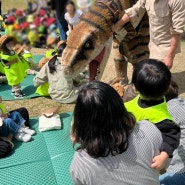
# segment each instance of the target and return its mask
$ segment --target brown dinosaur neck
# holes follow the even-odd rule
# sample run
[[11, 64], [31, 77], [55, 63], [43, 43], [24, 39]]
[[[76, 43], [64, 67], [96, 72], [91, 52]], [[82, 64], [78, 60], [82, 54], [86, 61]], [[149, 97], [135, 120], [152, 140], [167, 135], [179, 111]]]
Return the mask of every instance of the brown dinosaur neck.
[[96, 3], [101, 3], [105, 5], [112, 13], [114, 17], [114, 23], [118, 21], [119, 20], [119, 16], [120, 12], [118, 6], [114, 1], [102, 0], [97, 0]]

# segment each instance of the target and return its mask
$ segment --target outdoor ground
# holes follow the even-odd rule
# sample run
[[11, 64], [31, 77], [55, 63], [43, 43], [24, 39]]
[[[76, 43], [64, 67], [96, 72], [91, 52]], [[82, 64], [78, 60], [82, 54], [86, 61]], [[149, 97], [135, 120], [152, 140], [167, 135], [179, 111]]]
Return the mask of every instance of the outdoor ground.
[[[16, 109], [16, 108], [24, 106], [28, 109], [31, 117], [41, 115], [42, 112], [47, 108], [55, 106], [60, 106], [60, 112], [73, 111], [74, 105], [75, 104], [60, 104], [55, 102], [49, 98], [41, 97], [38, 98], [22, 100], [8, 101], [3, 101], [6, 106], [8, 110]], [[180, 88], [180, 96], [184, 98], [185, 98], [185, 44], [183, 41], [182, 46], [182, 53], [177, 55], [175, 59], [173, 67], [171, 71], [172, 71], [174, 80], [177, 82]], [[105, 70], [103, 76], [102, 81], [107, 82], [114, 77], [115, 77], [115, 73], [113, 59], [113, 54], [111, 53]], [[25, 0], [2, 0], [3, 6], [3, 11], [7, 11], [9, 7], [10, 8], [15, 7], [24, 8], [25, 6]], [[46, 50], [42, 49], [34, 48], [32, 50], [33, 54], [44, 54]], [[129, 78], [131, 77], [132, 69], [131, 65], [129, 65], [128, 74]]]

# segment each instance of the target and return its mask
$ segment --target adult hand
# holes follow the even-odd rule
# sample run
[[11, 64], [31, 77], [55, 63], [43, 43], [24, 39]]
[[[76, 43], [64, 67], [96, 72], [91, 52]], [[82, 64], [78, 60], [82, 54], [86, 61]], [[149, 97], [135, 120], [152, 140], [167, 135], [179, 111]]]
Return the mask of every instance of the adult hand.
[[170, 70], [172, 68], [173, 64], [174, 57], [168, 56], [166, 56], [163, 62], [164, 62], [164, 63]]

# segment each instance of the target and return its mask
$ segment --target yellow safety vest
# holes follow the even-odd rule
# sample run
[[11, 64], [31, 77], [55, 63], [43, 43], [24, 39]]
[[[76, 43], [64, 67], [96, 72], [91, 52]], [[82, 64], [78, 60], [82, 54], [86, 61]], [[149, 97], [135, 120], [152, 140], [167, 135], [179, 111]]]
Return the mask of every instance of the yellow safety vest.
[[164, 102], [160, 104], [145, 108], [140, 107], [138, 104], [138, 102], [140, 95], [137, 96], [137, 97], [130, 101], [124, 104], [128, 112], [131, 112], [135, 117], [137, 122], [143, 120], [147, 120], [154, 124], [158, 123], [164, 120], [173, 120], [172, 116], [169, 114], [167, 106], [165, 99], [164, 98]]
[[2, 60], [2, 63], [4, 68], [5, 74], [7, 78], [8, 82], [8, 84], [12, 86], [12, 85], [16, 85], [21, 83], [24, 79], [24, 78], [26, 75], [24, 68], [21, 61], [20, 60], [17, 54], [14, 52], [15, 53], [11, 55], [7, 55], [2, 53], [1, 55], [1, 59], [4, 60], [3, 59], [7, 61], [8, 62], [9, 62], [15, 59], [18, 59], [18, 62], [13, 64], [9, 66], [7, 66]]
[[49, 83], [47, 82], [42, 85], [38, 87], [37, 86], [36, 93], [42, 96], [50, 96], [48, 92], [49, 87]]

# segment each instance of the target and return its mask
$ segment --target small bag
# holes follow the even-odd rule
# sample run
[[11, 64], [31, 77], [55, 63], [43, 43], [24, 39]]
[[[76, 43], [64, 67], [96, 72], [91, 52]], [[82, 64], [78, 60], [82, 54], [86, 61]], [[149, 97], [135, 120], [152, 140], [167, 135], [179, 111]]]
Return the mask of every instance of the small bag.
[[42, 132], [42, 131], [55, 130], [61, 129], [61, 124], [60, 115], [58, 114], [54, 114], [51, 116], [47, 116], [47, 117], [44, 115], [40, 116], [39, 119], [39, 131]]

